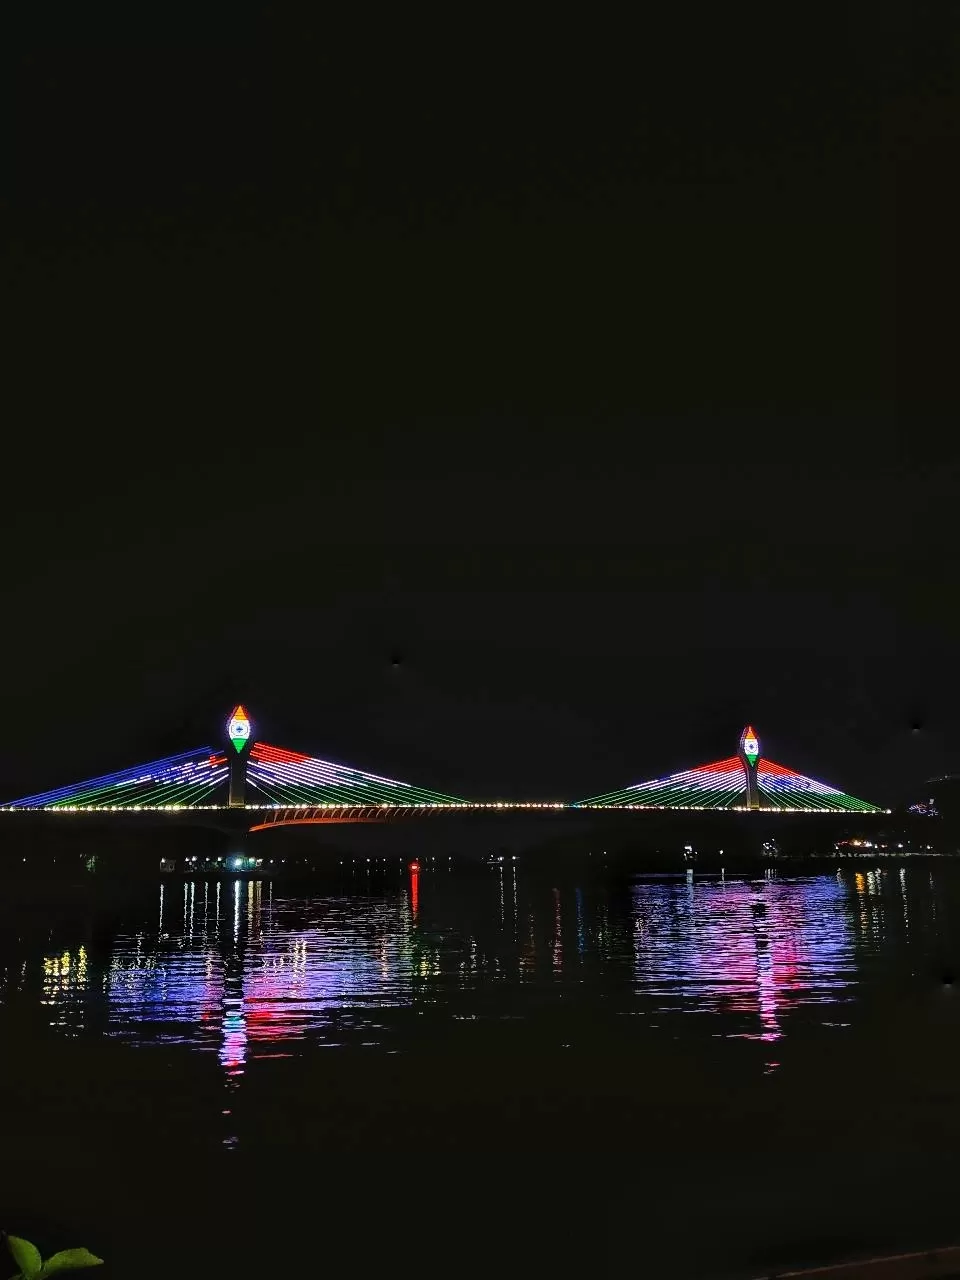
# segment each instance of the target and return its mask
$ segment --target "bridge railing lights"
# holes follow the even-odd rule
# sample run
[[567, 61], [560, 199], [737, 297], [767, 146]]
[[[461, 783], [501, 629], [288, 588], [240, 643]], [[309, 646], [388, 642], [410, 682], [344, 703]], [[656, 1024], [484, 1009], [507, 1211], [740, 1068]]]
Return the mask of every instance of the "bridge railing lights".
[[[555, 802], [518, 802], [502, 801], [472, 802], [377, 803], [324, 801], [316, 803], [285, 804], [281, 803], [245, 804], [242, 809], [249, 812], [281, 811], [302, 813], [309, 810], [347, 813], [360, 808], [389, 812], [408, 812], [446, 810], [462, 812], [495, 811], [521, 811], [610, 810], [625, 811], [752, 812], [747, 805], [726, 806], [627, 803], [623, 804], [603, 804]], [[232, 807], [224, 804], [147, 804], [119, 805], [48, 804], [44, 805], [0, 805], [0, 812], [8, 813], [43, 812], [57, 813], [226, 812]], [[846, 809], [822, 807], [763, 805], [759, 812], [798, 814], [892, 814], [892, 809]]]

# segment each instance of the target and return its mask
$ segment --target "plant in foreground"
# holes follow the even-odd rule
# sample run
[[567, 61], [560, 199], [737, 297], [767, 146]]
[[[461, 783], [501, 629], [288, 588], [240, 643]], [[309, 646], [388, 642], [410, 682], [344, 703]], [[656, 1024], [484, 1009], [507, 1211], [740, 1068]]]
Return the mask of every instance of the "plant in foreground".
[[5, 1241], [15, 1263], [20, 1270], [11, 1280], [44, 1280], [58, 1272], [85, 1268], [99, 1265], [104, 1261], [83, 1248], [69, 1249], [61, 1251], [53, 1255], [44, 1262], [38, 1249], [29, 1241], [4, 1233], [0, 1233]]

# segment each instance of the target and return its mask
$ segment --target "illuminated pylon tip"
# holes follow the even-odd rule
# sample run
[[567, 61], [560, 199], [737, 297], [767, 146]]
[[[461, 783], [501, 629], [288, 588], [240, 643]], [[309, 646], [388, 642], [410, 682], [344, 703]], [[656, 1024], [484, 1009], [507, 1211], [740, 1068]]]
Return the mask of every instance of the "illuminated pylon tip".
[[251, 721], [243, 705], [239, 703], [233, 710], [227, 726], [227, 734], [230, 741], [238, 753], [243, 751], [251, 736]]
[[755, 731], [749, 723], [744, 729], [740, 741], [740, 750], [751, 767], [755, 765], [760, 753], [759, 741]]

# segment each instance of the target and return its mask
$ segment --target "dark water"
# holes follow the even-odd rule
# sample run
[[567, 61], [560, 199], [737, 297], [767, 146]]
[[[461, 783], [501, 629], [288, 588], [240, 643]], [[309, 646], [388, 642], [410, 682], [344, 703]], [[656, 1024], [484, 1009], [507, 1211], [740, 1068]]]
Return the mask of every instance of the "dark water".
[[218, 1244], [221, 1270], [320, 1248], [320, 1259], [370, 1275], [414, 1248], [420, 1270], [653, 1269], [652, 1274], [751, 1275], [778, 1264], [960, 1237], [960, 1060], [958, 1044], [960, 877], [949, 865], [848, 869], [804, 877], [764, 871], [752, 877], [531, 876], [510, 861], [478, 873], [446, 868], [355, 877], [320, 889], [235, 877], [167, 881], [119, 907], [88, 898], [54, 914], [37, 905], [5, 913], [0, 972], [8, 1126], [10, 1229], [79, 1233], [128, 1267], [145, 1235], [153, 1242], [138, 1268], [209, 1269], [210, 1230], [184, 1264], [176, 1240], [211, 1215], [245, 1223], [245, 1243], [230, 1229]]
[[[662, 1038], [749, 1037], [771, 1045], [812, 1026], [847, 1026], [867, 954], [880, 944], [881, 874], [754, 880], [647, 878], [628, 884], [557, 887], [521, 881], [515, 863], [464, 883], [443, 871], [388, 882], [363, 880], [345, 891], [301, 895], [267, 881], [236, 878], [164, 882], [157, 890], [152, 910], [125, 920], [92, 951], [81, 939], [66, 937], [10, 966], [3, 987], [43, 1006], [49, 1025], [66, 1036], [107, 1036], [140, 1046], [179, 1046], [218, 1062], [226, 1080], [241, 1077], [267, 1058], [300, 1056], [347, 1045], [393, 1054], [450, 1031], [447, 1021], [524, 1022], [519, 1032], [544, 1037], [558, 1051], [616, 1030], [616, 1019], [635, 1019], [628, 1035], [653, 1052]], [[908, 872], [894, 882], [903, 913], [893, 932], [909, 938]], [[929, 897], [928, 876], [912, 888]]]

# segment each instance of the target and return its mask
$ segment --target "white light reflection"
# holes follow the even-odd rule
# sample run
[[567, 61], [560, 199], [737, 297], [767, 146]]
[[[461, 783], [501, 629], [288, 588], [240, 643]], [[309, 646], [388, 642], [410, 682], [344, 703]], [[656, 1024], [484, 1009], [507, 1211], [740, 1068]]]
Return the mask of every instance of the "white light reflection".
[[560, 891], [554, 888], [554, 935], [552, 947], [552, 966], [555, 977], [560, 977], [562, 973], [563, 963], [562, 920]]
[[240, 915], [241, 891], [241, 881], [238, 879], [234, 881], [234, 904], [233, 927], [233, 940], [235, 949], [238, 945], [239, 941]]

